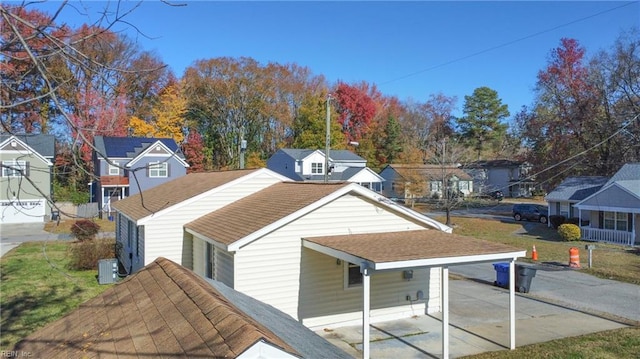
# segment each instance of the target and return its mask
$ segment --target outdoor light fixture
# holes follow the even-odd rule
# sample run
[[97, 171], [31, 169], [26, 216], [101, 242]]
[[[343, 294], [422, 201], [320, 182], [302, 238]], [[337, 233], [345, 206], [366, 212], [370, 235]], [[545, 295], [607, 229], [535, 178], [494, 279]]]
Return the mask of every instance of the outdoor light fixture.
[[403, 278], [409, 281], [412, 279], [413, 279], [413, 270], [406, 270], [404, 271], [403, 272]]
[[336, 261], [336, 265], [341, 265], [342, 263], [341, 259], [338, 258]]

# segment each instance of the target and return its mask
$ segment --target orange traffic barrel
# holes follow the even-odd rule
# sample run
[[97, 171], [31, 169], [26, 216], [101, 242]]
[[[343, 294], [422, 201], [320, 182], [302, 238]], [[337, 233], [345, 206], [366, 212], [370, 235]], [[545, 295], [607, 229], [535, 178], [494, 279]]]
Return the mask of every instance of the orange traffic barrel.
[[580, 268], [579, 251], [580, 250], [576, 247], [571, 247], [569, 250], [570, 257], [569, 262], [569, 267], [574, 268]]

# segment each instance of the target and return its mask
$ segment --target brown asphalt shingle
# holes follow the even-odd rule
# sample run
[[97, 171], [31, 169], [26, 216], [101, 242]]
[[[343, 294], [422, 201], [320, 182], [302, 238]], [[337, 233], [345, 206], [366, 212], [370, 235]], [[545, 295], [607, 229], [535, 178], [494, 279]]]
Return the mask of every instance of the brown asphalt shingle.
[[[192, 173], [163, 184], [157, 186], [145, 191], [141, 194], [139, 193], [113, 203], [112, 207], [120, 211], [129, 217], [134, 220], [138, 220], [191, 198], [249, 174], [257, 170], [252, 169], [248, 170], [239, 170], [214, 172]], [[136, 184], [132, 183], [129, 185], [133, 186]]]
[[228, 245], [277, 221], [303, 208], [350, 184], [348, 183], [327, 183], [291, 182], [282, 182], [273, 185], [186, 224], [185, 227], [220, 243]]
[[304, 238], [304, 240], [351, 254], [363, 259], [378, 263], [424, 259], [430, 259], [515, 252], [523, 250], [515, 247], [474, 238], [457, 235], [435, 230], [412, 230], [410, 231], [328, 236]]
[[46, 326], [19, 342], [14, 349], [30, 353], [35, 357], [58, 358], [101, 357], [118, 358], [141, 357], [181, 357], [232, 358], [237, 356], [261, 339], [295, 355], [299, 355], [294, 349], [268, 329], [241, 311], [215, 288], [192, 272], [167, 259], [159, 258], [124, 281], [117, 284], [100, 295], [88, 301], [64, 317]]

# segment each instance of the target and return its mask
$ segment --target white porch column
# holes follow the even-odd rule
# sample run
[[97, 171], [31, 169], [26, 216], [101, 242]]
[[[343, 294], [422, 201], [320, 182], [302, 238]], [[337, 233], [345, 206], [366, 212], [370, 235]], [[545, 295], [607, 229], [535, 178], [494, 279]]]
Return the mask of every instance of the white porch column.
[[370, 273], [368, 268], [362, 268], [363, 282], [363, 329], [363, 359], [370, 359]]
[[509, 346], [511, 350], [515, 349], [515, 261], [513, 258], [510, 262], [509, 271], [509, 328], [510, 332], [509, 334], [510, 342], [510, 346]]
[[441, 270], [442, 304], [442, 345], [443, 359], [449, 359], [449, 285], [448, 278], [449, 270], [448, 266], [443, 266]]

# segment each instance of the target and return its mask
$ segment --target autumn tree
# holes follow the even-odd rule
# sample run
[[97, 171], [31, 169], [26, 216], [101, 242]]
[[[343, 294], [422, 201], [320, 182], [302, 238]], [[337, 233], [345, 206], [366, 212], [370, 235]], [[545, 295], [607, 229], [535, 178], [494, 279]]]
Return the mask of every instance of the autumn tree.
[[456, 121], [460, 130], [460, 134], [464, 140], [474, 147], [477, 154], [478, 161], [487, 145], [494, 143], [503, 137], [508, 127], [508, 126], [501, 121], [505, 119], [510, 115], [507, 104], [503, 104], [496, 91], [486, 87], [481, 87], [475, 89], [471, 96], [465, 96], [465, 101], [463, 109], [464, 116]]
[[[327, 103], [328, 96], [326, 92], [316, 95], [310, 94], [305, 98], [300, 106], [292, 127], [293, 136], [293, 140], [291, 144], [293, 148], [308, 149], [324, 149], [326, 146], [326, 125]], [[342, 128], [337, 120], [337, 113], [329, 108], [330, 120], [330, 148], [341, 149], [345, 148], [345, 140]]]
[[187, 101], [183, 96], [177, 84], [172, 84], [161, 91], [159, 98], [159, 102], [152, 108], [150, 117], [146, 120], [136, 116], [131, 117], [129, 124], [134, 136], [165, 138], [172, 138], [178, 143], [182, 142], [184, 138], [183, 130], [186, 126], [185, 121]]
[[374, 102], [367, 93], [367, 86], [364, 82], [357, 86], [340, 82], [335, 90], [336, 110], [339, 115], [338, 121], [342, 127], [342, 130], [345, 135], [347, 142], [358, 142], [367, 131], [367, 128], [376, 113], [376, 107]]
[[186, 160], [190, 167], [187, 170], [188, 173], [201, 172], [205, 170], [205, 166], [204, 145], [202, 138], [198, 131], [193, 128], [190, 129], [187, 137], [185, 141], [181, 144], [181, 148]]
[[639, 81], [638, 38], [620, 38], [611, 53], [603, 52], [591, 60], [586, 58], [586, 50], [574, 39], [561, 39], [559, 47], [551, 51], [548, 66], [539, 72], [536, 90], [536, 100], [531, 110], [519, 114], [517, 119], [526, 144], [530, 149], [528, 160], [534, 164], [534, 171], [539, 172], [538, 179], [550, 189], [570, 173], [574, 175], [610, 175], [619, 169], [621, 163], [638, 160], [637, 154], [638, 136], [633, 131], [639, 128], [633, 116], [637, 103], [637, 96], [633, 92]]

